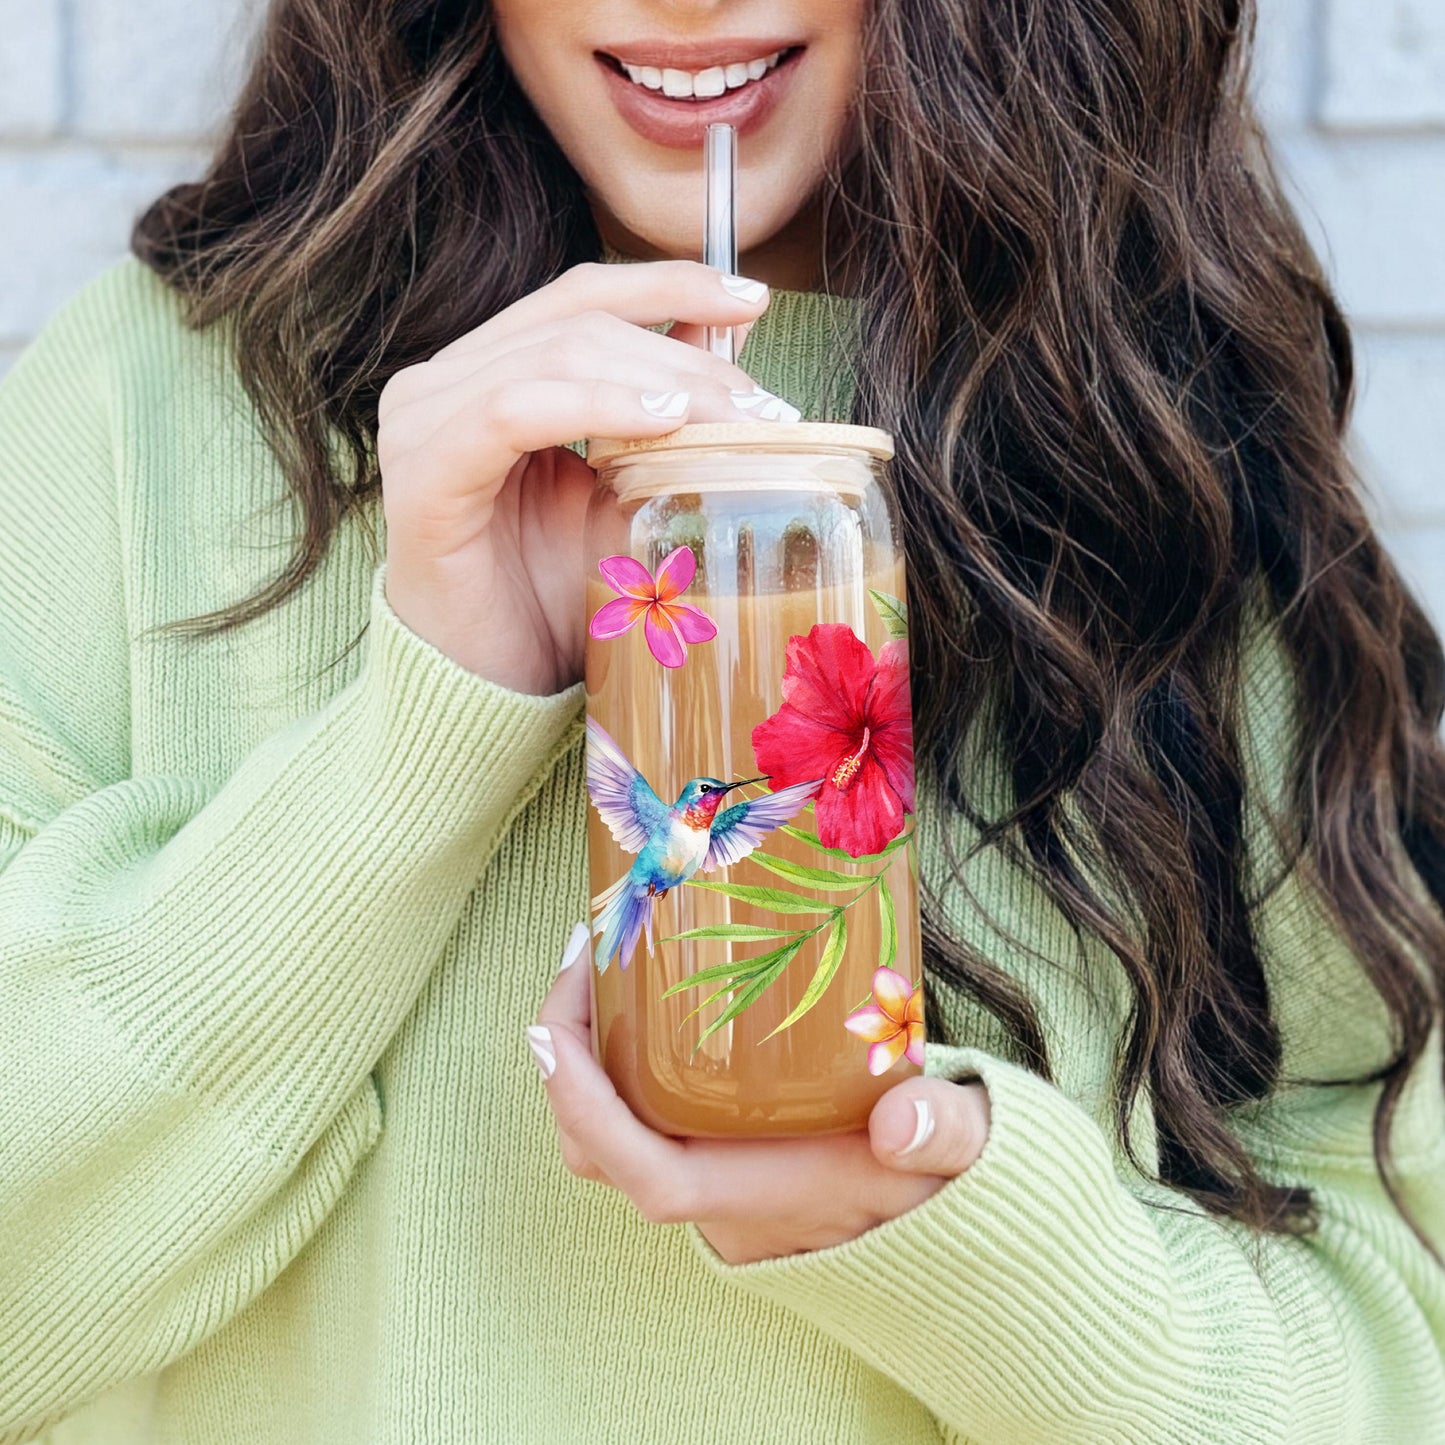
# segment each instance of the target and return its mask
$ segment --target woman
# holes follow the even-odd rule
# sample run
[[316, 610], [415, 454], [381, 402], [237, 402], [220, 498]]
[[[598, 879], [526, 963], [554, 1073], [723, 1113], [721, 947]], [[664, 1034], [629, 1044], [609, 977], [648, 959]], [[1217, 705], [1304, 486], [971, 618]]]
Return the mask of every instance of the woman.
[[[131, 258], [67, 305], [0, 386], [0, 1013], [7, 1122], [0, 1190], [0, 1440], [69, 1442], [760, 1441], [1301, 1442], [1445, 1439], [1445, 1105], [1438, 1031], [1445, 974], [1445, 669], [1439, 644], [1361, 515], [1342, 450], [1352, 378], [1348, 332], [1273, 178], [1244, 95], [1249, 13], [1232, 0], [1005, 0], [987, 5], [847, 0], [278, 0], [212, 167], [141, 217]], [[886, 1092], [863, 1135], [801, 1142], [687, 1145], [649, 1133], [614, 1096], [588, 1053], [581, 727], [579, 519], [591, 478], [566, 442], [742, 416], [760, 387], [805, 413], [888, 425], [910, 560], [930, 1000], [928, 1072]], [[700, 125], [723, 116], [743, 131], [744, 277], [694, 265]], [[703, 325], [754, 325], [739, 368], [691, 346]]]

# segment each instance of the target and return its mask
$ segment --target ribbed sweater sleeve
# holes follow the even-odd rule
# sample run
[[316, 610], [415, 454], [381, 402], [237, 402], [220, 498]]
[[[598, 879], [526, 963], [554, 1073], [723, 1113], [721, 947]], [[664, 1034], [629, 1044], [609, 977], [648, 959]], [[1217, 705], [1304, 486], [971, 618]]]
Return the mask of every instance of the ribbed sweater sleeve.
[[578, 723], [580, 688], [547, 698], [516, 695], [466, 671], [406, 628], [386, 604], [384, 567], [375, 570], [362, 669], [322, 707], [265, 738], [219, 786], [188, 775], [130, 775], [128, 738], [126, 578], [117, 519], [114, 435], [97, 357], [110, 345], [116, 322], [85, 292], [48, 325], [0, 385], [0, 748], [0, 1271], [0, 1441], [22, 1441], [110, 1383], [151, 1372], [189, 1349], [257, 1295], [312, 1236], [383, 1126], [371, 1071], [439, 959], [496, 841]]
[[[1323, 1114], [1307, 1093], [1277, 1102], [1265, 1136], [1287, 1142], [1260, 1160], [1267, 1174], [1314, 1187], [1322, 1224], [1314, 1238], [1263, 1236], [1208, 1216], [1188, 1197], [1121, 1171], [1099, 1122], [1078, 1103], [1034, 1073], [978, 1049], [929, 1044], [926, 1072], [956, 1080], [982, 1078], [991, 1098], [991, 1133], [976, 1163], [917, 1207], [840, 1246], [742, 1265], [727, 1265], [692, 1224], [685, 1227], [705, 1266], [730, 1284], [804, 1316], [925, 1403], [951, 1440], [998, 1445], [1349, 1445], [1445, 1441], [1445, 1291], [1437, 1268], [1401, 1221], [1375, 1178], [1367, 1127], [1342, 1132], [1340, 1119], [1367, 1120], [1364, 1089], [1346, 1104], [1337, 1092]], [[1399, 1178], [1422, 1223], [1445, 1243], [1445, 1132], [1442, 1128], [1437, 1047], [1404, 1107], [1399, 1143]]]

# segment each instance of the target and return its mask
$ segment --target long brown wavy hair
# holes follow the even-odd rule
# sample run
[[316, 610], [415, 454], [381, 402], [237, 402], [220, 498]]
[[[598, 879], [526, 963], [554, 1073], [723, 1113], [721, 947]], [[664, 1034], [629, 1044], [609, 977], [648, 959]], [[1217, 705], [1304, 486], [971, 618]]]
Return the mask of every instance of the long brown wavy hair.
[[[1242, 0], [874, 0], [855, 149], [829, 180], [827, 264], [860, 278], [864, 330], [855, 414], [898, 435], [896, 477], [911, 576], [918, 744], [957, 808], [1039, 880], [1077, 930], [1106, 943], [1129, 977], [1134, 1004], [1119, 1044], [1119, 1140], [1141, 1086], [1151, 1092], [1163, 1181], [1258, 1230], [1305, 1231], [1316, 1223], [1310, 1192], [1264, 1179], [1228, 1125], [1231, 1107], [1267, 1097], [1280, 1082], [1281, 1044], [1253, 926], [1238, 694], [1251, 606], [1269, 598], [1298, 687], [1287, 848], [1356, 952], [1393, 1021], [1392, 1057], [1358, 1083], [1381, 1082], [1373, 1135], [1377, 1166], [1392, 1197], [1390, 1126], [1406, 1078], [1425, 1052], [1445, 994], [1445, 766], [1439, 739], [1445, 676], [1440, 643], [1369, 527], [1344, 451], [1354, 372], [1346, 324], [1275, 178], [1246, 93], [1253, 12]], [[290, 565], [251, 598], [183, 624], [192, 633], [234, 628], [282, 602], [309, 578], [343, 519], [379, 491], [373, 432], [383, 384], [601, 247], [580, 181], [509, 75], [482, 0], [275, 0], [229, 126], [203, 179], [167, 191], [136, 224], [133, 251], [185, 299], [190, 324], [233, 323], [238, 369], [298, 501], [303, 524]], [[924, 907], [930, 973], [989, 1007], [1036, 1071], [1051, 1076], [1042, 1026], [1023, 989], [945, 928], [935, 895]], [[1016, 806], [986, 817], [960, 763], [983, 728], [1011, 770]]]

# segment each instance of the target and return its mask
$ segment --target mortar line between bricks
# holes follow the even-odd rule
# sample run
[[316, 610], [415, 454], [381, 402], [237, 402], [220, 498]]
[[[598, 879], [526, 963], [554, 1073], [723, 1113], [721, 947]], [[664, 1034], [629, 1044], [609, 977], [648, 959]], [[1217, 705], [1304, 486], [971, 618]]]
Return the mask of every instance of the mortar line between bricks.
[[1304, 110], [1309, 131], [1317, 131], [1323, 118], [1327, 90], [1328, 44], [1326, 33], [1327, 18], [1322, 12], [1323, 7], [1316, 6], [1308, 27], [1308, 49], [1302, 75], [1304, 95]]
[[76, 35], [77, 31], [74, 9], [75, 0], [57, 0], [57, 27], [59, 34], [59, 86], [60, 90], [59, 131], [62, 136], [69, 134], [75, 125], [77, 114]]
[[108, 134], [72, 134], [52, 137], [13, 135], [0, 137], [0, 160], [13, 158], [52, 157], [59, 159], [100, 155], [120, 159], [164, 160], [168, 159], [195, 160], [206, 156], [209, 144], [207, 137], [157, 138], [115, 136]]
[[1311, 128], [1314, 134], [1326, 141], [1343, 140], [1355, 142], [1439, 142], [1445, 138], [1445, 117], [1411, 121], [1393, 120], [1337, 120], [1322, 114]]
[[1445, 315], [1433, 316], [1389, 318], [1373, 318], [1367, 315], [1352, 312], [1346, 306], [1346, 318], [1357, 338], [1366, 342], [1375, 337], [1390, 339], [1400, 338], [1445, 340]]

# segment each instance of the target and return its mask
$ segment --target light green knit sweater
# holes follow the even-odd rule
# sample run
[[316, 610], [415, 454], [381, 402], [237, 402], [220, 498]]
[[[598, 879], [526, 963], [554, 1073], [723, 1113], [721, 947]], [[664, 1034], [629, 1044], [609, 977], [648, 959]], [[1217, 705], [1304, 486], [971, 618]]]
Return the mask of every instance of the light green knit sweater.
[[[189, 334], [169, 293], [134, 261], [124, 261], [65, 306], [0, 385], [0, 1442], [42, 1438], [60, 1445], [473, 1445], [1041, 1442], [1389, 1442], [1445, 1441], [1445, 1282], [1378, 1188], [1368, 1146], [1373, 1089], [1289, 1090], [1237, 1122], [1270, 1174], [1314, 1187], [1324, 1216], [1317, 1238], [1256, 1240], [1132, 1174], [1110, 1142], [1110, 1051], [1128, 1001], [1107, 953], [1078, 945], [1046, 899], [996, 855], [984, 854], [948, 895], [954, 923], [1037, 997], [1059, 1075], [1055, 1086], [1018, 1067], [989, 1017], [945, 990], [948, 1038], [929, 1045], [929, 1072], [986, 1081], [993, 1129], [980, 1160], [918, 1208], [840, 1247], [748, 1266], [725, 1266], [691, 1226], [652, 1227], [618, 1193], [565, 1171], [525, 1035], [586, 899], [580, 691], [526, 698], [469, 675], [391, 614], [362, 528], [350, 523], [304, 594], [242, 631], [199, 643], [146, 634], [153, 625], [234, 602], [275, 572], [291, 545], [283, 485], [217, 334]], [[1339, 1075], [1387, 1050], [1382, 1009], [1307, 894], [1286, 884], [1259, 915], [1290, 1072]], [[781, 293], [749, 344], [748, 364], [761, 381], [810, 409], [833, 337], [826, 299]], [[1422, 1221], [1445, 1242], [1445, 1141], [1437, 1050], [1406, 1099], [1396, 1142], [1402, 1177]], [[1285, 676], [1265, 649], [1251, 665], [1251, 747], [1266, 792]], [[924, 868], [937, 861], [942, 813], [923, 797]], [[1152, 1150], [1146, 1099], [1138, 1139]]]

